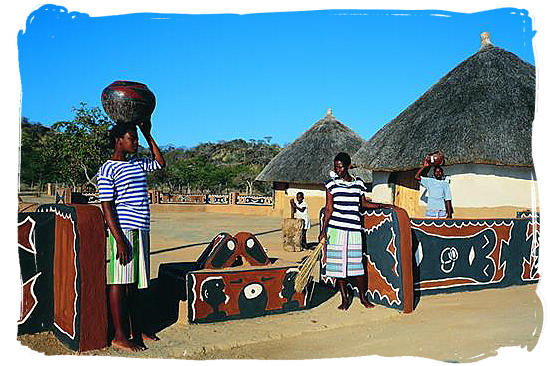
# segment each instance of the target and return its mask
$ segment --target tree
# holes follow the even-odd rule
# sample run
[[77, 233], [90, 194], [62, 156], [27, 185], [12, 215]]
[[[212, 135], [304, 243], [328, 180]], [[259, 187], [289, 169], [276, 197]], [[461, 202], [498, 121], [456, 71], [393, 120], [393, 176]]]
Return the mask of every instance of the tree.
[[51, 133], [45, 136], [43, 154], [44, 160], [50, 162], [52, 170], [59, 176], [62, 181], [71, 183], [73, 188], [88, 183], [97, 188], [93, 178], [103, 162], [109, 158], [110, 152], [108, 133], [113, 124], [102, 112], [98, 107], [88, 108], [86, 103], [81, 102], [79, 108], [73, 107], [75, 114], [74, 120], [57, 122], [53, 124]]
[[30, 123], [27, 117], [22, 117], [21, 124], [20, 158], [20, 179], [22, 183], [31, 184], [36, 183], [40, 184], [45, 182], [52, 176], [48, 169], [48, 164], [44, 164], [42, 157], [42, 145], [44, 137], [49, 131], [50, 129], [38, 123]]

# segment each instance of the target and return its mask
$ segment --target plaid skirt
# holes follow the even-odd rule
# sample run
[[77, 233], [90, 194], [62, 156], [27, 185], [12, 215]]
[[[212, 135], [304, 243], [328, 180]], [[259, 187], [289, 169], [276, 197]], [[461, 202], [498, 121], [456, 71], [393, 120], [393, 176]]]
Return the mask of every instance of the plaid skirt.
[[326, 250], [326, 268], [325, 272], [326, 276], [340, 278], [364, 275], [364, 269], [362, 261], [362, 236], [360, 231], [347, 231], [329, 227], [327, 231]]
[[128, 229], [122, 230], [124, 236], [130, 248], [130, 262], [123, 266], [116, 257], [117, 249], [116, 241], [109, 229], [107, 229], [106, 250], [106, 257], [107, 261], [106, 268], [106, 281], [107, 285], [116, 284], [128, 284], [137, 282], [139, 289], [146, 288], [149, 286], [150, 273], [149, 250], [150, 245], [149, 238], [149, 232], [144, 230], [134, 229]]

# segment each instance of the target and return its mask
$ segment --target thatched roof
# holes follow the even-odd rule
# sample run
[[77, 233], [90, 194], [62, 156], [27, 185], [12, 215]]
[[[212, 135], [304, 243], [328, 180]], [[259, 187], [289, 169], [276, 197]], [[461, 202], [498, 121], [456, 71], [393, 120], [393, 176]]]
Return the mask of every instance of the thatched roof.
[[[340, 122], [336, 120], [329, 109], [327, 115], [316, 123], [296, 140], [285, 148], [271, 160], [255, 179], [259, 181], [295, 183], [311, 183], [320, 184], [329, 179], [329, 173], [333, 167], [333, 159], [338, 152], [347, 152], [351, 157], [366, 141], [353, 131]], [[372, 182], [371, 172], [363, 169], [361, 176], [365, 182]]]
[[479, 163], [512, 166], [533, 166], [531, 150], [531, 135], [535, 104], [535, 68], [515, 55], [489, 43], [456, 67], [435, 84], [416, 101], [376, 133], [352, 158], [355, 163], [375, 171], [401, 171], [419, 168], [424, 155], [440, 149], [445, 155], [445, 165]]

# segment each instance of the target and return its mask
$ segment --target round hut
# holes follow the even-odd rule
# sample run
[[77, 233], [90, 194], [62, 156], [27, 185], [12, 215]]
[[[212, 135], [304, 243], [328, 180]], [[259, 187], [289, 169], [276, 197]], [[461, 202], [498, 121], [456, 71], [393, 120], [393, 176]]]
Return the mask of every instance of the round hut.
[[532, 158], [531, 137], [535, 106], [535, 67], [509, 52], [491, 44], [488, 33], [483, 32], [481, 49], [457, 66], [396, 117], [377, 132], [352, 158], [356, 163], [373, 171], [373, 199], [395, 204], [406, 209], [411, 217], [424, 216], [427, 198], [423, 188], [414, 180], [414, 174], [421, 165], [423, 157], [430, 152], [441, 150], [445, 155], [444, 173], [450, 181], [455, 217], [515, 217], [517, 211], [536, 206], [536, 180]]
[[[325, 117], [317, 122], [310, 128], [273, 158], [255, 179], [259, 181], [272, 182], [274, 191], [274, 211], [282, 217], [290, 217], [290, 199], [295, 197], [297, 192], [302, 191], [308, 204], [310, 217], [313, 221], [318, 213], [325, 203], [325, 194], [323, 182], [327, 180], [332, 169], [334, 156], [339, 152], [346, 152], [352, 156], [366, 141], [353, 131], [335, 118], [330, 107]], [[361, 176], [366, 183], [371, 182], [370, 170], [358, 169], [351, 172]]]

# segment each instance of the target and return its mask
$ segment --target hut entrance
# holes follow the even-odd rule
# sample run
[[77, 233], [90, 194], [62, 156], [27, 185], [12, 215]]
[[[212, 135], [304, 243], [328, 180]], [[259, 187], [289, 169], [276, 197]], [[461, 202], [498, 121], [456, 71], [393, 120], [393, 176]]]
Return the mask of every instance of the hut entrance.
[[421, 215], [419, 206], [420, 190], [419, 183], [414, 178], [416, 171], [403, 171], [401, 172], [392, 172], [389, 177], [388, 182], [392, 187], [392, 194], [393, 204], [401, 208], [405, 209], [410, 217], [417, 217]]

